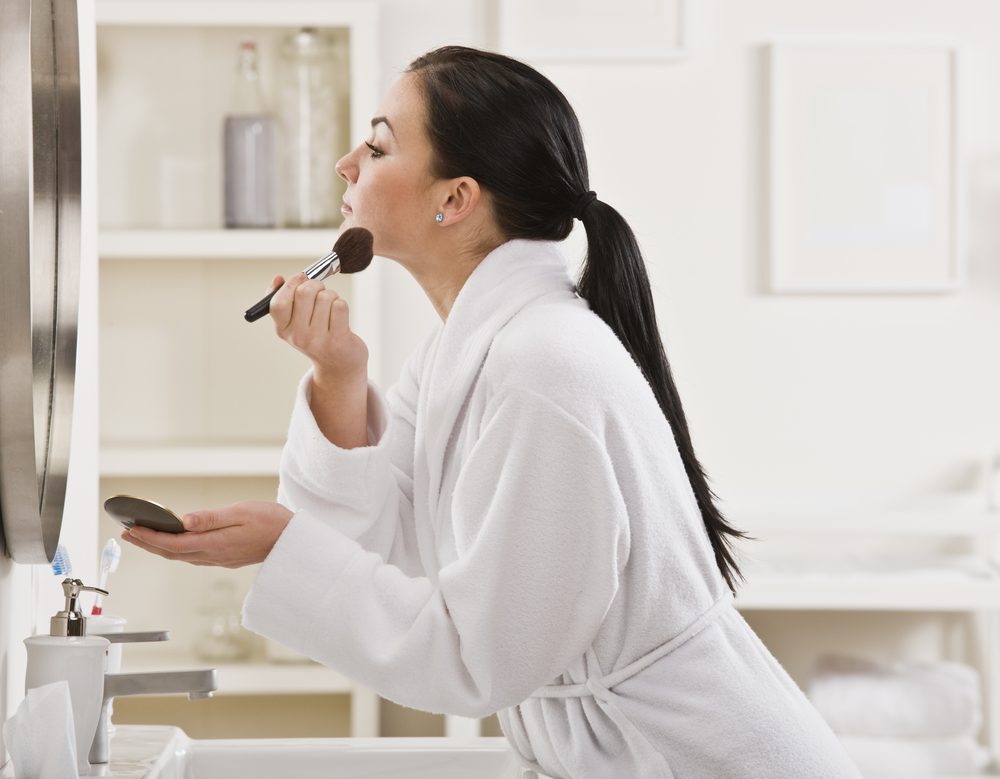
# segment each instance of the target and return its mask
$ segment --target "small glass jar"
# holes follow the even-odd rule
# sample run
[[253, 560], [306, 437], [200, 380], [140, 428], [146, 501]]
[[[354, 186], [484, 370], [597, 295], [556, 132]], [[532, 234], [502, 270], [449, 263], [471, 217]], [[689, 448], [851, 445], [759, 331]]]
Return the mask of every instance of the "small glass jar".
[[342, 220], [340, 204], [346, 186], [335, 171], [336, 162], [347, 149], [343, 142], [345, 65], [344, 47], [332, 36], [311, 28], [303, 28], [285, 39], [280, 49], [279, 82], [279, 113], [283, 142], [283, 223], [289, 227], [333, 227]]
[[217, 662], [228, 662], [244, 660], [248, 658], [251, 652], [251, 635], [241, 626], [240, 605], [233, 583], [227, 580], [217, 579], [211, 583], [203, 605], [199, 611], [201, 624], [198, 638], [195, 644], [195, 653], [203, 660]]

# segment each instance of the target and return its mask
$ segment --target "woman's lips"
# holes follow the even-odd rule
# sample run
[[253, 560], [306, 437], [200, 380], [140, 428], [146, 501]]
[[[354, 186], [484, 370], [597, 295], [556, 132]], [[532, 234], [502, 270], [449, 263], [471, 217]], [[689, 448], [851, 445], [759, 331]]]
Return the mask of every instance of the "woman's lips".
[[352, 208], [346, 203], [344, 203], [341, 208], [342, 213], [347, 214], [353, 213]]

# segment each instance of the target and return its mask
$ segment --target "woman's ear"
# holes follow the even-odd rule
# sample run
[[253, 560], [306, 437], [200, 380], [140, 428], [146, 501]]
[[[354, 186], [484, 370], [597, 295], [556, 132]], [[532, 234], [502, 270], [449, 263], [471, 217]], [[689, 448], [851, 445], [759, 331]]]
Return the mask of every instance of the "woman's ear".
[[477, 181], [470, 177], [462, 177], [452, 180], [445, 200], [438, 210], [443, 216], [442, 223], [453, 224], [460, 222], [474, 212], [482, 200], [483, 193]]

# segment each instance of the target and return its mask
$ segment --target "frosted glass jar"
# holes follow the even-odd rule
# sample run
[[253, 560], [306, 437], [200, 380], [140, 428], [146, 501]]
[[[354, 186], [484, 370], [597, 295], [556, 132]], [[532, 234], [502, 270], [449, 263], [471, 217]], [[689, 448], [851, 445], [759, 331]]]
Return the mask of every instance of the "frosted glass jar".
[[210, 662], [236, 662], [248, 659], [252, 651], [251, 636], [241, 625], [241, 604], [232, 581], [224, 579], [217, 579], [212, 581], [206, 593], [199, 611], [200, 618], [199, 635], [194, 646], [196, 654], [200, 659]]
[[283, 223], [289, 227], [328, 227], [338, 225], [342, 218], [340, 206], [345, 184], [336, 174], [335, 163], [347, 150], [342, 131], [345, 124], [343, 113], [346, 79], [345, 48], [334, 38], [313, 28], [303, 28], [285, 39], [280, 49], [279, 76], [279, 118], [282, 134]]

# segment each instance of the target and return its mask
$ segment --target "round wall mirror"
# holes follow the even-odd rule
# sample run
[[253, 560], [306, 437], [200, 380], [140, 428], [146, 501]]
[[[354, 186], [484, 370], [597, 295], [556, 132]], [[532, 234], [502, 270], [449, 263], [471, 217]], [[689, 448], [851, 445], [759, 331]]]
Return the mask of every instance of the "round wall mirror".
[[0, 5], [0, 104], [5, 114], [0, 130], [0, 515], [5, 553], [19, 563], [46, 563], [54, 557], [64, 510], [72, 415], [76, 346], [80, 245], [80, 120], [79, 57], [76, 3], [62, 0], [4, 0]]

